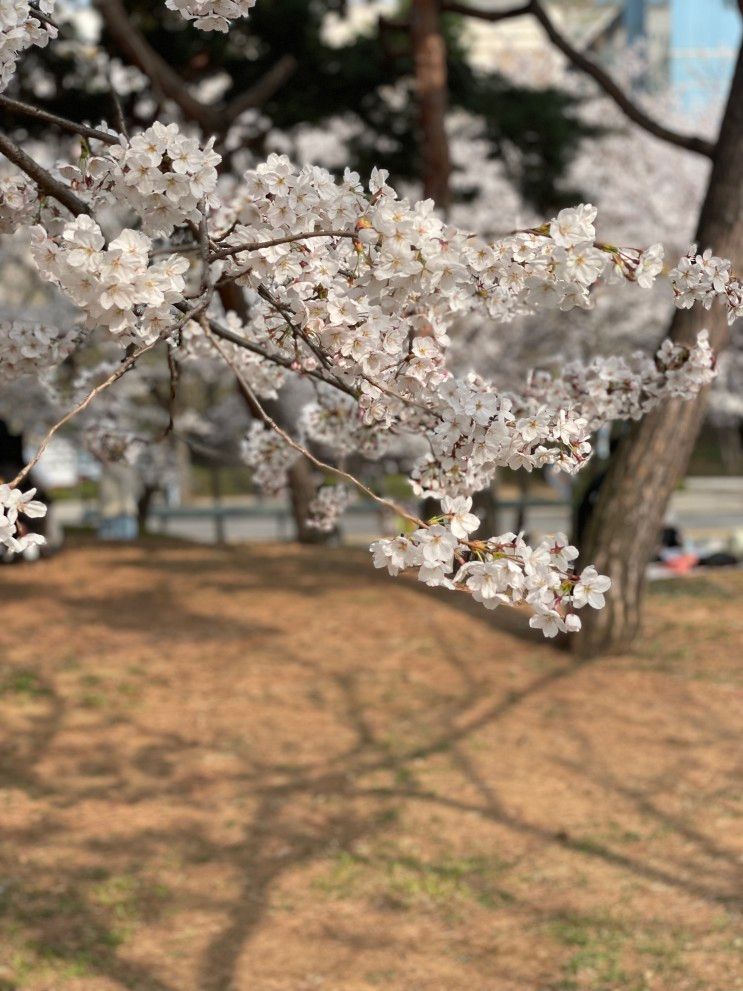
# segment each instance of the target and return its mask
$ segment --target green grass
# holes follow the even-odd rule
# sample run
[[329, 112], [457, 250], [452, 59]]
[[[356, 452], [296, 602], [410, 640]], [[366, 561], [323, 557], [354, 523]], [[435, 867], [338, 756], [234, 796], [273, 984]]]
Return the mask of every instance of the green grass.
[[52, 989], [58, 980], [88, 978], [100, 971], [100, 965], [126, 943], [136, 928], [159, 917], [170, 901], [171, 893], [165, 886], [141, 877], [135, 873], [107, 874], [101, 868], [82, 873], [78, 884], [60, 889], [44, 888], [29, 890], [14, 886], [6, 892], [0, 905], [0, 966], [12, 975], [11, 987], [19, 991], [33, 980], [44, 979]]
[[25, 668], [0, 668], [0, 695], [12, 695], [25, 697], [31, 699], [43, 698], [52, 694], [50, 689], [45, 685], [39, 675], [31, 669]]
[[550, 920], [546, 925], [548, 936], [569, 952], [561, 965], [561, 976], [550, 987], [550, 991], [651, 991], [660, 976], [667, 982], [676, 982], [683, 969], [681, 953], [687, 943], [693, 942], [692, 938], [682, 930], [641, 928], [606, 914], [585, 914], [566, 912]]
[[314, 882], [315, 888], [334, 898], [365, 898], [383, 902], [399, 909], [430, 907], [448, 910], [462, 909], [467, 903], [474, 903], [491, 910], [513, 900], [513, 896], [498, 883], [508, 864], [496, 857], [481, 856], [461, 857], [446, 855], [436, 860], [427, 860], [401, 851], [390, 845], [382, 844], [368, 852], [341, 851], [333, 860], [326, 872]]

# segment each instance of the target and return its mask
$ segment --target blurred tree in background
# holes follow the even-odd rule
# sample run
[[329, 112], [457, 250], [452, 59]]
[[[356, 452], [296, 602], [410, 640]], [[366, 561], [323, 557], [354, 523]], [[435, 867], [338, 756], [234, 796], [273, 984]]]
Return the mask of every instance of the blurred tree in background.
[[[306, 125], [322, 126], [340, 118], [347, 123], [348, 166], [367, 176], [374, 165], [389, 170], [395, 183], [420, 180], [423, 168], [415, 95], [411, 85], [415, 70], [411, 37], [412, 10], [402, 8], [394, 19], [380, 18], [370, 34], [328, 30], [328, 18], [343, 19], [343, 6], [333, 0], [265, 0], [254, 8], [249, 21], [236, 23], [229, 34], [195, 32], [176, 14], [148, 0], [101, 0], [95, 5], [106, 14], [102, 41], [111, 54], [137, 64], [136, 40], [129, 30], [115, 30], [116, 13], [127, 14], [150, 48], [182, 82], [177, 100], [187, 95], [185, 86], [220, 91], [221, 104], [260, 111], [260, 120], [241, 143], [257, 155], [264, 154], [268, 134], [279, 130], [289, 139]], [[595, 136], [599, 130], [579, 118], [580, 98], [552, 86], [540, 90], [514, 84], [498, 72], [475, 68], [462, 38], [463, 18], [444, 13], [439, 20], [446, 47], [447, 98], [449, 111], [462, 111], [477, 119], [492, 156], [503, 163], [507, 176], [525, 200], [542, 214], [579, 200], [581, 192], [566, 185], [565, 176], [583, 138]], [[18, 95], [33, 98], [48, 110], [80, 120], [113, 119], [111, 100], [104, 87], [92, 89], [77, 51], [59, 44], [31, 51], [20, 67]], [[145, 114], [136, 94], [121, 94], [124, 116], [145, 126], [162, 114], [162, 105], [151, 103]], [[232, 122], [215, 106], [198, 113], [201, 129], [223, 135]], [[76, 28], [68, 23], [63, 34], [72, 36]], [[459, 196], [475, 195], [476, 190], [463, 189]]]

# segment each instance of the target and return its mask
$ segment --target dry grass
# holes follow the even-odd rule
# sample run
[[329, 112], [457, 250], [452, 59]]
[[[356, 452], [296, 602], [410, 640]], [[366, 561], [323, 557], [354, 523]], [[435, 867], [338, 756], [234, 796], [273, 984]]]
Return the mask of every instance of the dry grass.
[[741, 778], [735, 774], [740, 750], [741, 573], [681, 582], [654, 592], [646, 637], [635, 654], [582, 665], [527, 635], [522, 615], [490, 615], [464, 601], [376, 575], [361, 554], [268, 547], [226, 551], [156, 542], [138, 547], [77, 546], [47, 564], [4, 571], [0, 674], [0, 991], [668, 991], [733, 991], [743, 987], [740, 971]]

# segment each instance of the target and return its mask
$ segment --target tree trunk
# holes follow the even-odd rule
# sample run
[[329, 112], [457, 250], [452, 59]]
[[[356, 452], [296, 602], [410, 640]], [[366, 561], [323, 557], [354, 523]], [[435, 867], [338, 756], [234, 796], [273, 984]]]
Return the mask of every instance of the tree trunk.
[[445, 213], [450, 205], [449, 179], [451, 170], [448, 140], [445, 125], [448, 96], [446, 43], [441, 30], [439, 9], [437, 0], [412, 0], [410, 23], [411, 44], [414, 64], [418, 105], [422, 175], [424, 197], [434, 199], [438, 208]]
[[301, 543], [308, 544], [321, 544], [330, 542], [332, 534], [307, 525], [309, 505], [317, 492], [317, 484], [313, 467], [306, 457], [300, 456], [289, 471], [289, 491], [295, 526], [296, 539]]
[[[670, 401], [633, 426], [613, 458], [585, 533], [582, 559], [613, 579], [605, 610], [582, 610], [583, 631], [572, 640], [578, 652], [586, 657], [627, 647], [639, 630], [647, 564], [658, 546], [660, 529], [672, 492], [685, 471], [703, 419], [707, 398], [705, 389], [694, 401]], [[734, 272], [740, 273], [743, 261], [743, 184], [740, 177], [743, 158], [743, 47], [738, 60], [722, 125], [705, 200], [700, 215], [697, 237], [700, 249], [711, 247], [716, 255], [732, 259]], [[712, 347], [718, 351], [726, 346], [730, 335], [723, 306], [718, 301], [709, 312], [698, 305], [691, 310], [676, 310], [670, 329], [670, 338], [681, 343], [691, 343], [702, 328], [708, 328]]]
[[478, 536], [488, 538], [501, 533], [500, 506], [500, 490], [497, 470], [490, 484], [484, 489], [474, 494], [473, 499], [473, 511], [483, 521], [477, 532]]
[[743, 471], [743, 439], [740, 424], [736, 423], [719, 427], [717, 433], [719, 440], [721, 458], [725, 472], [732, 476], [740, 475]]
[[147, 534], [149, 515], [154, 496], [158, 490], [158, 485], [144, 484], [137, 501], [137, 519], [139, 536]]

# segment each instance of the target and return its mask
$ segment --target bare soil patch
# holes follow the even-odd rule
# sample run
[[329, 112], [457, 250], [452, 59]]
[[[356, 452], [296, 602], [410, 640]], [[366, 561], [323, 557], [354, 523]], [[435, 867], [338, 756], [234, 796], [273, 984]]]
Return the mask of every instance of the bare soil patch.
[[524, 615], [486, 612], [465, 600], [377, 574], [362, 553], [270, 546], [225, 550], [155, 541], [130, 547], [80, 543], [50, 562], [1, 571], [5, 619], [0, 634], [0, 991], [622, 991], [736, 991], [741, 988], [741, 667], [743, 574], [735, 573], [663, 584], [650, 597], [646, 636], [633, 654], [581, 664], [529, 635]]

